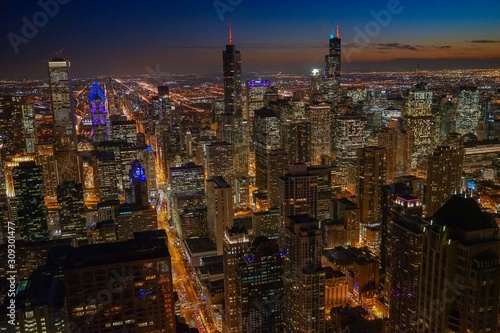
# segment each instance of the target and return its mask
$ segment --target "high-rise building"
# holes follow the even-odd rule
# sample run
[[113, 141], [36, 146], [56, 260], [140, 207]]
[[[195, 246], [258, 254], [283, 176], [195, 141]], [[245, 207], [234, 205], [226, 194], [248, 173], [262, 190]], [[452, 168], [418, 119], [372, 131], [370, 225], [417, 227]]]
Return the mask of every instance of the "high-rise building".
[[283, 241], [284, 265], [284, 275], [283, 279], [284, 291], [284, 307], [283, 315], [285, 332], [325, 332], [325, 272], [321, 265], [322, 243], [322, 235], [319, 221], [306, 214], [304, 215], [295, 215], [286, 217], [284, 237]]
[[59, 212], [59, 221], [61, 232], [61, 238], [73, 238], [79, 243], [85, 243], [87, 239], [86, 222], [86, 212], [84, 202], [83, 185], [68, 180], [57, 187], [57, 201], [60, 209]]
[[89, 101], [91, 106], [92, 128], [92, 136], [94, 142], [100, 142], [107, 141], [111, 139], [111, 133], [109, 115], [108, 114], [106, 97], [104, 92], [98, 84], [97, 82], [94, 82], [92, 89], [89, 95]]
[[102, 332], [112, 330], [124, 332], [131, 331], [158, 332], [175, 332], [174, 290], [173, 289], [171, 259], [166, 242], [166, 237], [150, 237], [148, 233], [136, 233], [133, 239], [123, 242], [103, 244], [95, 244], [72, 249], [66, 257], [66, 263], [63, 269], [63, 276], [65, 287], [65, 302], [67, 309], [67, 318], [70, 329], [86, 332]]
[[221, 177], [217, 176], [208, 180], [206, 185], [207, 191], [207, 206], [208, 210], [207, 213], [209, 237], [216, 243], [218, 256], [222, 254], [223, 250], [224, 230], [233, 226], [234, 213], [234, 209], [233, 205], [234, 201], [233, 196], [234, 196], [233, 189], [228, 182], [227, 182]]
[[240, 257], [236, 265], [236, 274], [237, 288], [241, 301], [241, 313], [242, 321], [241, 323], [242, 333], [260, 333], [269, 332], [274, 333], [283, 332], [283, 259], [276, 241], [272, 241], [265, 237], [257, 237], [253, 241], [249, 250]]
[[169, 178], [170, 189], [172, 193], [186, 193], [197, 192], [201, 193], [204, 192], [205, 185], [204, 183], [205, 177], [204, 170], [203, 166], [194, 164], [193, 162], [189, 162], [178, 167], [169, 167]]
[[393, 182], [395, 177], [399, 177], [408, 174], [410, 170], [411, 158], [411, 149], [412, 147], [411, 142], [412, 134], [400, 128], [398, 119], [392, 118], [388, 127], [384, 128], [378, 132], [378, 145], [381, 147], [386, 149], [387, 157], [387, 182]]
[[223, 332], [230, 333], [237, 333], [242, 332], [242, 315], [241, 310], [242, 304], [241, 293], [238, 289], [237, 266], [240, 257], [247, 251], [251, 244], [251, 239], [246, 229], [240, 227], [224, 227], [223, 252], [224, 289], [224, 295], [225, 311], [223, 321]]
[[241, 116], [242, 110], [242, 98], [241, 75], [241, 56], [240, 51], [236, 49], [235, 45], [233, 45], [232, 34], [232, 29], [230, 25], [229, 30], [229, 44], [226, 45], [226, 49], [223, 53], [223, 64], [224, 86], [224, 97], [225, 113], [233, 115], [237, 114]]
[[254, 125], [254, 132], [255, 160], [256, 186], [261, 190], [268, 190], [268, 180], [267, 178], [269, 174], [267, 161], [268, 159], [268, 154], [272, 151], [280, 150], [280, 138], [279, 117], [273, 110], [263, 108], [263, 109], [255, 110]]
[[20, 239], [31, 242], [38, 241], [44, 241], [49, 239], [47, 209], [44, 202], [44, 197], [42, 167], [32, 162], [21, 162], [18, 167], [14, 168], [12, 173], [14, 185], [15, 200], [17, 211], [17, 224], [20, 234]]
[[222, 177], [230, 183], [234, 180], [233, 159], [233, 147], [231, 143], [220, 141], [215, 141], [204, 146], [204, 165], [208, 179], [218, 176]]
[[148, 206], [149, 204], [148, 186], [147, 182], [146, 173], [144, 168], [139, 160], [135, 159], [131, 164], [129, 172], [130, 191], [127, 202], [129, 203], [133, 203], [140, 206]]
[[47, 199], [56, 197], [56, 191], [58, 184], [57, 170], [56, 166], [55, 155], [55, 149], [53, 143], [44, 143], [36, 145], [36, 161], [38, 165], [42, 166], [44, 186], [44, 194]]
[[281, 127], [281, 145], [288, 153], [288, 162], [293, 163], [311, 163], [312, 158], [311, 135], [311, 122], [304, 118], [298, 119], [300, 120], [282, 122]]
[[455, 130], [458, 134], [465, 135], [471, 133], [480, 139], [483, 139], [478, 134], [479, 125], [483, 121], [484, 117], [481, 106], [480, 92], [475, 87], [467, 89], [462, 89], [459, 94], [457, 100]]
[[92, 157], [92, 161], [94, 178], [94, 183], [96, 187], [98, 196], [100, 201], [116, 200], [118, 197], [118, 179], [117, 175], [118, 165], [114, 151], [95, 151]]
[[70, 68], [70, 62], [61, 58], [56, 56], [52, 60], [48, 62], [49, 81], [51, 97], [51, 106], [54, 119], [54, 130], [53, 134], [55, 138], [56, 148], [57, 151], [70, 150], [76, 150], [77, 141], [75, 123], [75, 115]]
[[135, 120], [117, 119], [115, 121], [114, 117], [111, 121], [111, 136], [110, 140], [124, 142], [136, 145], [137, 143], [137, 135], [136, 122]]
[[373, 252], [378, 253], [380, 249], [374, 243], [371, 247], [369, 244], [369, 233], [378, 231], [382, 221], [382, 188], [386, 181], [386, 150], [383, 148], [372, 146], [357, 150], [357, 185], [356, 194], [358, 203], [360, 210], [360, 217], [361, 223], [360, 225], [361, 239], [364, 245], [369, 247]]
[[318, 208], [318, 185], [317, 176], [309, 173], [306, 164], [289, 164], [289, 172], [280, 178], [279, 186], [280, 192], [280, 208], [281, 214], [284, 218], [288, 216], [305, 214], [309, 214], [313, 217], [317, 216]]
[[386, 287], [389, 287], [389, 309], [390, 313], [389, 317], [391, 328], [393, 332], [406, 332], [410, 333], [417, 332], [416, 314], [418, 302], [419, 281], [421, 262], [423, 239], [423, 234], [428, 223], [420, 218], [406, 215], [395, 216], [389, 225], [391, 238], [388, 243], [390, 260], [388, 263], [388, 270], [386, 278]]
[[434, 116], [431, 109], [432, 103], [432, 92], [426, 89], [422, 84], [418, 84], [415, 89], [411, 91], [407, 97], [404, 112], [404, 119], [405, 129], [411, 132], [412, 136], [411, 140], [412, 144], [411, 173], [417, 176], [425, 178], [427, 169], [427, 157], [434, 143], [434, 136], [436, 129]]
[[461, 179], [462, 175], [462, 165], [464, 157], [464, 152], [461, 144], [459, 141], [457, 144], [437, 146], [428, 158], [427, 186], [426, 189], [426, 216], [432, 216], [452, 195], [460, 192]]
[[142, 206], [134, 204], [123, 204], [115, 208], [115, 218], [117, 229], [117, 240], [123, 241], [134, 238], [134, 234], [137, 232], [148, 231], [153, 231], [158, 229], [157, 210], [150, 206]]
[[332, 182], [332, 167], [327, 165], [319, 165], [315, 166], [311, 166], [307, 168], [308, 173], [317, 177], [317, 189], [318, 193], [317, 200], [317, 214], [316, 218], [320, 221], [326, 219], [331, 218], [330, 208], [332, 196], [332, 190], [331, 186]]
[[424, 230], [422, 253], [422, 259], [417, 316], [417, 332], [497, 332], [500, 305], [500, 244], [498, 225], [486, 214], [482, 212], [475, 199], [452, 196], [430, 219], [430, 225]]
[[329, 104], [323, 102], [323, 103], [312, 105], [307, 109], [307, 118], [311, 124], [311, 152], [312, 156], [311, 165], [320, 165], [323, 156], [330, 156], [331, 152], [331, 128], [330, 124], [331, 116], [331, 108]]
[[[3, 147], [2, 149], [4, 157], [8, 158], [15, 155], [27, 152], [30, 153], [34, 153], [34, 151], [28, 152], [27, 144], [34, 144], [34, 138], [28, 134], [26, 128], [34, 118], [28, 116], [33, 114], [33, 105], [27, 103], [23, 97], [17, 96], [0, 96], [0, 143]], [[30, 146], [30, 150], [35, 147]]]
[[334, 34], [333, 27], [330, 34], [329, 45], [329, 54], [325, 56], [325, 66], [324, 77], [323, 79], [325, 100], [332, 104], [333, 107], [339, 100], [341, 93], [341, 41], [339, 27], [337, 24]]
[[335, 118], [335, 123], [333, 133], [333, 142], [332, 149], [335, 157], [339, 164], [342, 165], [355, 162], [357, 149], [365, 147], [365, 130], [366, 120], [364, 117], [356, 115], [346, 115], [344, 116], [339, 116]]
[[246, 80], [245, 90], [246, 100], [245, 113], [243, 114], [243, 118], [249, 120], [253, 118], [255, 110], [260, 109], [264, 107], [264, 95], [266, 91], [270, 86], [269, 80]]

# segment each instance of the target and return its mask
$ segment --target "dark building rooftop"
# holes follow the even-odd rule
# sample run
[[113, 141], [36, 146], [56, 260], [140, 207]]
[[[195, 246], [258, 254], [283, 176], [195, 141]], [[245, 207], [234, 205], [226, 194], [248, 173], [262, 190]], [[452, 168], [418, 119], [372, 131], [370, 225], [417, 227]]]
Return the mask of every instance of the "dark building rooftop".
[[217, 249], [215, 244], [210, 238], [206, 237], [199, 237], [195, 238], [190, 238], [183, 240], [186, 245], [190, 253], [194, 254], [195, 253], [201, 253], [205, 252], [216, 251]]
[[458, 195], [454, 195], [430, 218], [435, 221], [440, 225], [458, 229], [465, 231], [474, 231], [495, 228], [497, 227], [493, 220], [490, 219], [487, 214], [483, 213], [474, 198], [465, 198]]

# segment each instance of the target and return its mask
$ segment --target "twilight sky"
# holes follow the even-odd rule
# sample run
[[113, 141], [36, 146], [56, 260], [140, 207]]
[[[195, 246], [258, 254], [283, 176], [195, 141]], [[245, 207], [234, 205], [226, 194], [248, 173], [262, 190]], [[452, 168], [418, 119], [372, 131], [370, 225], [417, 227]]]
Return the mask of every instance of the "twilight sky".
[[[496, 0], [467, 1], [417, 0], [354, 0], [348, 1], [326, 0], [135, 0], [0, 0], [0, 79], [18, 78], [38, 78], [46, 76], [46, 63], [55, 51], [62, 51], [62, 56], [71, 61], [74, 77], [112, 74], [146, 74], [158, 71], [169, 73], [222, 73], [222, 51], [227, 43], [227, 28], [229, 19], [232, 23], [234, 44], [242, 51], [242, 72], [279, 70], [308, 73], [312, 68], [323, 66], [324, 56], [328, 51], [328, 38], [332, 23], [339, 24], [343, 49], [343, 70], [394, 69], [475, 68], [500, 67], [500, 2]], [[52, 15], [41, 14], [43, 3], [51, 4]], [[27, 27], [34, 23], [39, 25], [34, 32]], [[57, 3], [59, 8], [53, 11], [53, 3]]]

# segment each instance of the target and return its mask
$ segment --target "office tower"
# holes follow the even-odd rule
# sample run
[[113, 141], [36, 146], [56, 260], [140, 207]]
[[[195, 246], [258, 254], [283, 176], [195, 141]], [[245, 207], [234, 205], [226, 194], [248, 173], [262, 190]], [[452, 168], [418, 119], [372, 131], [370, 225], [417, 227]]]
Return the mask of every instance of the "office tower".
[[355, 115], [346, 115], [344, 116], [339, 116], [335, 118], [335, 124], [333, 132], [333, 146], [332, 144], [333, 155], [341, 166], [350, 163], [354, 163], [356, 159], [356, 150], [365, 146], [365, 128], [366, 120], [364, 117]]
[[[357, 154], [357, 186], [356, 191], [357, 199], [360, 210], [360, 214], [361, 226], [360, 224], [361, 239], [364, 245], [368, 246], [370, 235], [373, 231], [375, 233], [378, 231], [382, 221], [382, 212], [381, 208], [382, 200], [382, 188], [386, 181], [386, 149], [372, 146], [358, 149]], [[376, 253], [380, 253], [378, 246], [381, 244], [372, 244], [369, 248]]]
[[326, 103], [321, 103], [319, 104], [311, 105], [307, 110], [307, 118], [311, 124], [311, 152], [312, 156], [311, 165], [320, 165], [323, 156], [329, 156], [331, 152], [331, 141], [330, 112], [330, 105]]
[[423, 236], [422, 259], [417, 317], [417, 332], [493, 332], [497, 331], [500, 295], [500, 241], [498, 237], [499, 227], [487, 214], [483, 213], [474, 199], [453, 196], [430, 218], [430, 224], [426, 229]]
[[[67, 318], [72, 330], [77, 329], [81, 332], [102, 332], [111, 330], [124, 332], [131, 331], [156, 332], [175, 332], [174, 289], [173, 291], [171, 259], [166, 242], [166, 238], [148, 237], [148, 233], [136, 233], [133, 239], [123, 242], [103, 244], [96, 244], [75, 248], [68, 253], [63, 270], [63, 277], [65, 288], [65, 302], [67, 309]], [[88, 297], [93, 294], [93, 298]]]
[[204, 170], [203, 166], [194, 164], [193, 162], [189, 162], [178, 167], [169, 167], [169, 178], [170, 189], [171, 193], [186, 193], [197, 192], [201, 193], [204, 192], [205, 186], [204, 182], [205, 178]]
[[[347, 246], [356, 247], [359, 245], [360, 227], [360, 210], [357, 204], [346, 198], [334, 200], [333, 205], [332, 223], [322, 223], [325, 229], [324, 242], [326, 248], [333, 248], [339, 246]], [[338, 230], [338, 236], [332, 235]]]
[[57, 200], [59, 207], [59, 221], [61, 232], [61, 238], [73, 238], [79, 243], [85, 243], [87, 239], [86, 220], [86, 212], [84, 203], [83, 186], [77, 183], [69, 181], [66, 181], [57, 187]]
[[267, 160], [269, 152], [273, 151], [280, 150], [280, 138], [279, 117], [275, 112], [269, 109], [261, 109], [255, 110], [254, 125], [254, 132], [255, 160], [256, 187], [262, 190], [267, 190], [268, 180], [267, 178], [269, 173], [268, 170]]
[[432, 216], [452, 195], [460, 192], [460, 188], [462, 175], [462, 165], [464, 157], [464, 153], [461, 143], [456, 144], [437, 146], [428, 158], [428, 165], [426, 195], [426, 216]]
[[426, 177], [427, 165], [427, 157], [434, 143], [433, 139], [436, 129], [434, 125], [434, 116], [431, 109], [432, 101], [432, 91], [426, 90], [424, 84], [418, 84], [415, 89], [410, 92], [406, 99], [404, 111], [404, 122], [406, 131], [411, 131], [413, 138], [411, 139], [412, 143], [411, 174], [421, 177]]
[[332, 182], [332, 167], [325, 165], [320, 165], [316, 166], [311, 166], [306, 169], [308, 173], [317, 177], [317, 214], [316, 218], [320, 221], [331, 218], [330, 208], [332, 196], [332, 190], [331, 186]]
[[61, 58], [56, 56], [52, 60], [48, 62], [48, 68], [50, 92], [51, 96], [51, 107], [54, 119], [54, 127], [53, 134], [55, 138], [56, 151], [76, 150], [77, 141], [75, 123], [75, 112], [74, 107], [70, 68], [70, 62]]
[[399, 177], [408, 174], [410, 170], [411, 156], [411, 140], [412, 136], [410, 132], [405, 131], [401, 128], [397, 119], [393, 118], [390, 122], [388, 127], [384, 128], [378, 132], [378, 145], [381, 147], [386, 149], [387, 157], [387, 182], [393, 182], [395, 177]]
[[332, 30], [330, 34], [329, 45], [329, 54], [325, 56], [325, 68], [323, 81], [324, 89], [324, 99], [329, 102], [333, 106], [335, 106], [341, 96], [341, 42], [339, 30], [339, 26], [337, 24], [335, 34], [332, 25]]
[[221, 255], [223, 251], [224, 230], [233, 226], [234, 211], [233, 204], [233, 188], [222, 177], [216, 176], [207, 181], [206, 187], [207, 189], [207, 206], [208, 210], [207, 213], [209, 233], [209, 237], [216, 243], [217, 249], [217, 254]]
[[266, 91], [270, 86], [269, 80], [247, 80], [245, 87], [246, 103], [245, 112], [242, 118], [249, 120], [253, 118], [255, 110], [260, 109], [264, 107], [264, 95]]
[[275, 240], [279, 240], [280, 213], [278, 208], [273, 208], [263, 211], [252, 211], [252, 221], [253, 229], [255, 237], [263, 236]]
[[97, 190], [98, 197], [100, 201], [116, 200], [118, 197], [118, 186], [117, 173], [118, 165], [114, 151], [94, 151], [92, 158], [92, 162], [94, 179], [94, 183]]
[[[232, 36], [232, 29], [230, 25], [229, 30], [229, 43], [223, 53], [224, 98], [224, 114], [219, 117], [221, 128], [221, 139], [232, 144], [233, 152], [233, 164], [235, 177], [248, 176], [248, 141], [243, 135], [244, 131], [243, 126], [248, 124], [243, 122], [243, 113], [241, 77], [241, 55], [239, 50], [233, 45]], [[227, 179], [231, 181], [234, 179]]]
[[235, 191], [235, 202], [236, 206], [240, 209], [246, 209], [251, 206], [250, 205], [250, 188], [251, 182], [250, 178], [246, 177], [240, 177], [235, 180], [234, 193]]
[[91, 111], [92, 123], [92, 136], [94, 142], [100, 142], [107, 141], [111, 138], [110, 131], [110, 122], [108, 113], [107, 108], [107, 103], [105, 94], [97, 82], [94, 82], [92, 89], [89, 95], [89, 99]]
[[153, 100], [154, 107], [154, 111], [152, 115], [151, 114], [152, 118], [161, 120], [164, 119], [168, 121], [171, 125], [173, 121], [172, 116], [173, 116], [172, 112], [172, 108], [170, 98], [169, 90], [168, 86], [163, 86], [161, 85], [157, 87], [158, 91], [157, 99]]
[[37, 142], [37, 134], [35, 128], [35, 115], [34, 108], [32, 103], [28, 103], [24, 101], [22, 109], [23, 125], [23, 134], [25, 138], [25, 145], [27, 154], [35, 154], [35, 146]]
[[455, 132], [464, 135], [471, 133], [481, 140], [482, 138], [478, 132], [480, 125], [484, 118], [482, 110], [480, 93], [476, 87], [467, 88], [463, 87], [457, 98], [456, 115]]
[[306, 117], [298, 120], [281, 122], [281, 147], [284, 147], [288, 153], [288, 162], [293, 163], [311, 163], [312, 156], [311, 141], [311, 137], [312, 133], [311, 128], [311, 122], [306, 120]]
[[155, 208], [150, 206], [142, 206], [135, 204], [123, 204], [116, 207], [115, 218], [117, 228], [118, 240], [123, 241], [134, 238], [134, 233], [138, 232], [158, 230], [157, 212]]
[[24, 120], [23, 115], [32, 111], [28, 111], [34, 107], [26, 103], [24, 98], [17, 96], [0, 96], [0, 143], [3, 147], [2, 149], [4, 157], [7, 158], [25, 152], [27, 148], [26, 144], [26, 140], [28, 140], [24, 128]]
[[180, 239], [184, 239], [196, 237], [208, 237], [208, 219], [207, 214], [208, 214], [206, 205], [199, 205], [194, 207], [187, 207], [183, 209], [179, 215], [179, 219], [180, 223], [176, 225], [176, 229]]
[[241, 55], [239, 50], [233, 45], [232, 36], [232, 29], [230, 25], [229, 30], [229, 44], [226, 45], [226, 49], [223, 53], [223, 64], [224, 86], [224, 97], [225, 113], [228, 114], [241, 116], [242, 108], [241, 66]]
[[319, 221], [306, 214], [289, 216], [285, 217], [284, 249], [284, 275], [283, 279], [284, 295], [283, 315], [285, 332], [325, 332], [325, 272], [321, 265], [322, 243], [322, 235]]
[[277, 101], [279, 96], [278, 90], [279, 89], [273, 86], [271, 86], [265, 91], [264, 96], [264, 108], [265, 108], [269, 106], [271, 102], [273, 102]]
[[223, 232], [223, 260], [224, 282], [224, 297], [225, 311], [223, 319], [223, 332], [232, 333], [238, 333], [242, 331], [242, 316], [241, 309], [242, 305], [241, 294], [238, 288], [238, 281], [236, 273], [237, 266], [240, 256], [246, 252], [250, 246], [252, 241], [245, 228], [225, 226]]
[[241, 323], [242, 333], [246, 333], [283, 332], [283, 259], [276, 241], [272, 241], [265, 237], [257, 237], [253, 241], [249, 250], [240, 257], [236, 264], [236, 275], [237, 289], [241, 299], [241, 313], [242, 321]]
[[280, 178], [279, 186], [280, 192], [280, 210], [283, 217], [294, 215], [308, 214], [313, 217], [317, 216], [318, 194], [318, 185], [317, 176], [309, 173], [306, 164], [290, 164], [289, 167], [288, 173], [281, 177]]
[[318, 102], [322, 100], [322, 77], [319, 69], [313, 69], [311, 73], [310, 80], [309, 98], [314, 104], [314, 102]]
[[419, 217], [407, 215], [394, 216], [390, 223], [390, 239], [388, 243], [390, 260], [388, 263], [388, 270], [386, 278], [386, 289], [389, 285], [389, 297], [390, 325], [393, 332], [417, 332], [416, 327], [417, 323], [416, 318], [421, 261], [423, 240], [423, 234], [428, 223]]
[[38, 165], [42, 166], [43, 177], [44, 187], [44, 195], [47, 199], [51, 199], [56, 198], [56, 191], [58, 184], [57, 172], [55, 158], [55, 148], [53, 143], [44, 143], [36, 145], [36, 161]]
[[279, 178], [283, 175], [288, 164], [288, 155], [286, 151], [280, 150], [274, 150], [270, 151], [266, 154], [266, 177], [267, 183], [265, 188], [268, 189], [267, 192], [270, 207], [279, 207]]
[[149, 206], [148, 186], [146, 177], [146, 173], [140, 161], [136, 159], [131, 163], [131, 167], [129, 173], [130, 189], [130, 193], [128, 203], [133, 203], [140, 206]]
[[204, 165], [208, 179], [217, 176], [225, 178], [230, 184], [234, 178], [233, 163], [232, 146], [230, 143], [218, 141], [214, 141], [204, 146]]
[[155, 150], [158, 156], [157, 158], [165, 179], [168, 177], [168, 167], [175, 165], [174, 161], [179, 154], [180, 157], [180, 137], [178, 132], [175, 128], [171, 128], [170, 124], [165, 119], [155, 123], [155, 131], [156, 145]]
[[20, 239], [31, 242], [48, 240], [49, 236], [48, 227], [47, 223], [48, 219], [47, 210], [44, 201], [42, 167], [32, 162], [21, 162], [18, 167], [15, 167], [12, 172], [14, 186], [16, 209], [17, 207], [17, 227], [20, 233]]
[[137, 135], [136, 122], [135, 120], [117, 119], [115, 121], [114, 117], [111, 121], [111, 138], [113, 141], [124, 142], [136, 145], [137, 143]]

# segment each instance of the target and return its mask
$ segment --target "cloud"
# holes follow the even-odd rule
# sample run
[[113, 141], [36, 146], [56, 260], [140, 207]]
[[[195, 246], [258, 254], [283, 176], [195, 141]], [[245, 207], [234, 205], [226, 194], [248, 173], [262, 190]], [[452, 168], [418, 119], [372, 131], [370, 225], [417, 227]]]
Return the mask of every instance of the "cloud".
[[500, 40], [491, 40], [484, 39], [480, 40], [475, 40], [467, 41], [465, 42], [472, 43], [500, 43]]
[[389, 49], [402, 49], [406, 50], [417, 51], [419, 50], [418, 46], [408, 45], [409, 44], [391, 43], [378, 43], [380, 44], [376, 44], [376, 49], [384, 50]]

